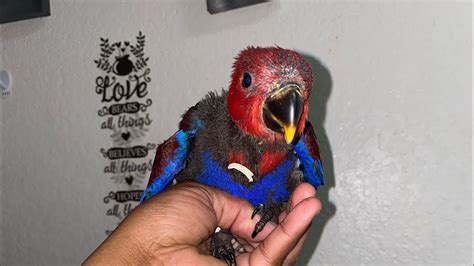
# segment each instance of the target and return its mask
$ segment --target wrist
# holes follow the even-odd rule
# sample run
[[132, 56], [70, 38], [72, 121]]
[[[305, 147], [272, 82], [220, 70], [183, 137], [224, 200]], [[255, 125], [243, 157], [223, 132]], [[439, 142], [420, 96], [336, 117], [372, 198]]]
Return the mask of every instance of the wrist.
[[139, 233], [136, 235], [137, 231], [128, 230], [128, 227], [136, 227], [136, 225], [130, 224], [125, 219], [114, 232], [85, 260], [84, 265], [136, 265], [149, 264], [152, 258], [152, 256], [149, 251], [150, 250], [145, 244], [144, 240], [138, 239]]

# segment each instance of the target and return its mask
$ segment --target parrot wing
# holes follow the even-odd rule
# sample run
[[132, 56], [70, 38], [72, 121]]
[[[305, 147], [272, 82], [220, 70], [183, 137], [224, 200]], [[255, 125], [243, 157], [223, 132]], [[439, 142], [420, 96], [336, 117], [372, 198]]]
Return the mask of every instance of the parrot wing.
[[324, 175], [322, 163], [320, 157], [320, 153], [315, 134], [312, 126], [310, 122], [306, 120], [305, 129], [303, 135], [300, 139], [298, 143], [294, 146], [294, 150], [301, 164], [300, 166], [303, 171], [305, 180], [317, 188], [319, 186], [324, 184]]
[[202, 122], [194, 117], [194, 111], [197, 107], [192, 107], [186, 113], [180, 123], [180, 129], [167, 140], [158, 146], [154, 161], [153, 167], [148, 184], [141, 197], [141, 203], [161, 192], [170, 185], [175, 177], [186, 165], [190, 150], [191, 144], [199, 128], [202, 128]]

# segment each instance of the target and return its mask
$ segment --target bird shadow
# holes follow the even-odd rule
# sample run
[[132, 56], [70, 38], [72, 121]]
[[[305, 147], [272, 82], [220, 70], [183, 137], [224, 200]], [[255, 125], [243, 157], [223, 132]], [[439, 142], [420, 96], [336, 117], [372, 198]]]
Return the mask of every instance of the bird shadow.
[[313, 56], [303, 54], [304, 59], [312, 66], [314, 80], [313, 85], [313, 90], [309, 100], [309, 111], [308, 118], [314, 128], [317, 138], [324, 169], [324, 185], [317, 190], [317, 196], [322, 204], [322, 211], [313, 221], [305, 245], [296, 265], [307, 265], [314, 253], [319, 243], [325, 226], [336, 213], [336, 207], [333, 203], [329, 201], [329, 192], [330, 188], [335, 187], [334, 162], [331, 147], [324, 125], [327, 108], [327, 103], [331, 94], [332, 86], [332, 79], [329, 70], [323, 65], [321, 61]]

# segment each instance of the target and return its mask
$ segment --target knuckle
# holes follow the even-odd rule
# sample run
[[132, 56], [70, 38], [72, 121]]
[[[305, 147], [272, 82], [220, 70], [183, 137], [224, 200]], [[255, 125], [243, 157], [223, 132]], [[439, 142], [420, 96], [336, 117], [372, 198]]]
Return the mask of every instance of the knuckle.
[[274, 260], [270, 254], [270, 253], [267, 246], [265, 245], [265, 241], [258, 246], [258, 250], [260, 251], [261, 256], [265, 263], [263, 264], [268, 265], [278, 265], [278, 263]]
[[281, 227], [280, 228], [282, 233], [282, 237], [286, 238], [283, 240], [288, 243], [290, 243], [294, 241], [294, 239], [290, 233], [288, 231], [285, 225], [286, 224], [281, 224]]

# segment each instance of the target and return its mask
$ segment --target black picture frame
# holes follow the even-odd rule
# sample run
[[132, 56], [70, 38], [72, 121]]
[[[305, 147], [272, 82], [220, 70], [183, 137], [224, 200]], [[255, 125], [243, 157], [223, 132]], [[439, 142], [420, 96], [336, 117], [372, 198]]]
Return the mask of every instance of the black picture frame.
[[0, 0], [0, 24], [23, 20], [28, 19], [50, 16], [51, 12], [50, 9], [50, 4], [49, 0]]
[[272, 0], [206, 0], [207, 5], [207, 9], [210, 14], [214, 14], [227, 11], [234, 9], [248, 6], [271, 1]]

